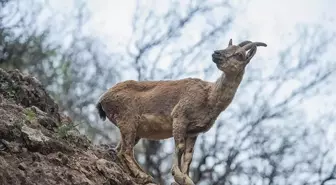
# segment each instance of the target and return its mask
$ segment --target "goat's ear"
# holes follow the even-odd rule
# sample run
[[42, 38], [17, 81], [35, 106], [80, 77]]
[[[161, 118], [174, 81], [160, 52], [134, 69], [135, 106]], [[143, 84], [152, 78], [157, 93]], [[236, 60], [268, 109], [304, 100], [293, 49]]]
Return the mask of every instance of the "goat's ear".
[[228, 46], [232, 46], [232, 39], [230, 39]]
[[249, 63], [250, 61], [256, 53], [257, 49], [257, 46], [252, 46], [252, 47], [249, 51], [246, 56], [246, 63]]

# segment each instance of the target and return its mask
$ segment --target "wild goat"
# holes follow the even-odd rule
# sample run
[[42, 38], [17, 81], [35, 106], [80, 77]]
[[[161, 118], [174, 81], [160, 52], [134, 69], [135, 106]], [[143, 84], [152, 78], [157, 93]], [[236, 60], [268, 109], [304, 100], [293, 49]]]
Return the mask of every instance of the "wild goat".
[[258, 42], [245, 41], [237, 45], [232, 45], [232, 39], [230, 39], [228, 47], [222, 50], [213, 51], [212, 60], [223, 73], [215, 83], [193, 78], [189, 78], [171, 81], [141, 81], [141, 82], [130, 80], [116, 84], [101, 96], [96, 106], [100, 116], [104, 120], [107, 118], [119, 128], [121, 135], [121, 140], [117, 146], [118, 156], [126, 165], [134, 176], [145, 179], [146, 182], [153, 182], [153, 178], [145, 173], [134, 159], [133, 148], [141, 138], [153, 140], [159, 140], [174, 137], [175, 147], [174, 161], [172, 167], [172, 174], [176, 182], [181, 185], [195, 185], [188, 175], [190, 164], [192, 160], [194, 146], [198, 134], [208, 131], [213, 125], [219, 114], [227, 108], [233, 99], [244, 74], [245, 68], [257, 51], [257, 46], [268, 46], [264, 43]]

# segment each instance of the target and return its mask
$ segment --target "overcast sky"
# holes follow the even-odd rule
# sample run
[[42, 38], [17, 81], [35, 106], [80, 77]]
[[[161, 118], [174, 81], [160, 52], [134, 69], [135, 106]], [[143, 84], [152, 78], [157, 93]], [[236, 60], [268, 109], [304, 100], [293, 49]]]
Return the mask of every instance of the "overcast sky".
[[[318, 23], [329, 24], [330, 29], [336, 30], [336, 26], [332, 26], [332, 22], [336, 14], [334, 8], [336, 5], [336, 1], [332, 0], [284, 0], [280, 1], [260, 0], [249, 0], [246, 8], [240, 10], [232, 28], [233, 32], [236, 33], [242, 31], [248, 30], [249, 36], [255, 40], [264, 40], [268, 42], [269, 46], [268, 51], [272, 51], [276, 52], [275, 48], [278, 43], [281, 43], [282, 36], [287, 36], [295, 31], [295, 26], [298, 24], [311, 23]], [[108, 41], [112, 44], [125, 41], [131, 34], [131, 23], [132, 13], [134, 9], [134, 0], [124, 0], [120, 1], [114, 0], [92, 0], [88, 3], [93, 15], [91, 30], [104, 37]], [[228, 35], [233, 35], [233, 33]]]
[[[254, 40], [266, 40], [269, 45], [268, 51], [276, 52], [275, 46], [283, 40], [283, 36], [287, 36], [295, 31], [296, 24], [313, 24], [318, 23], [328, 25], [331, 30], [336, 30], [336, 26], [331, 25], [335, 22], [336, 13], [334, 9], [336, 2], [335, 0], [284, 0], [280, 1], [260, 0], [244, 0], [245, 4], [244, 8], [237, 8], [240, 6], [234, 3], [234, 7], [238, 9], [238, 13], [232, 28], [233, 32], [229, 35], [234, 37], [235, 33], [239, 33], [242, 31], [248, 31], [250, 36]], [[107, 44], [113, 45], [117, 43], [123, 43], [131, 34], [131, 21], [135, 4], [135, 0], [88, 0], [88, 6], [92, 14], [92, 17], [89, 28], [91, 32], [98, 35], [99, 37], [103, 37]], [[49, 0], [52, 7], [62, 11], [70, 10], [72, 1], [64, 0]], [[243, 2], [241, 1], [233, 1], [236, 2]]]

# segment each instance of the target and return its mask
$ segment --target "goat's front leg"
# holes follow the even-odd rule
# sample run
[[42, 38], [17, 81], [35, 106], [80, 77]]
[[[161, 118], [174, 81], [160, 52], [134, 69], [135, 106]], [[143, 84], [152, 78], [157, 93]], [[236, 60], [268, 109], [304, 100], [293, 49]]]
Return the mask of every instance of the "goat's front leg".
[[189, 168], [192, 161], [193, 154], [194, 150], [194, 146], [196, 142], [197, 138], [197, 136], [192, 136], [194, 137], [187, 137], [185, 143], [185, 151], [183, 155], [183, 159], [182, 168], [182, 173], [183, 173], [189, 176]]
[[187, 127], [187, 123], [175, 118], [173, 122], [173, 135], [175, 143], [175, 150], [173, 163], [172, 172], [173, 177], [176, 182], [181, 185], [194, 185], [193, 181], [186, 175], [181, 172], [181, 163], [182, 155], [185, 151], [185, 142]]

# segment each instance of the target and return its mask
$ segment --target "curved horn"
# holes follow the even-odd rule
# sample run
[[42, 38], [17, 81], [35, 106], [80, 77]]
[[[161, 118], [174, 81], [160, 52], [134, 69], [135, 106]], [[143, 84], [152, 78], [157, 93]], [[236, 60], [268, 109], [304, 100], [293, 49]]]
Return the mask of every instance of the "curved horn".
[[230, 39], [228, 46], [232, 46], [232, 39]]
[[267, 44], [266, 44], [262, 42], [255, 42], [253, 43], [257, 45], [255, 46], [262, 46], [267, 47]]
[[252, 43], [251, 41], [244, 41], [242, 42], [238, 45], [238, 46], [242, 47], [247, 44]]
[[250, 61], [256, 53], [257, 49], [257, 47], [258, 46], [254, 45], [252, 47], [248, 52], [246, 56], [246, 62], [249, 63]]
[[253, 47], [251, 46], [255, 46], [255, 44], [251, 42], [252, 43], [249, 43], [243, 46], [242, 48], [246, 51], [247, 51]]
[[250, 47], [257, 46], [264, 46], [264, 47], [268, 46], [264, 43], [260, 42], [253, 42], [248, 44], [244, 46], [243, 45], [243, 49], [246, 51], [250, 49], [252, 48]]

